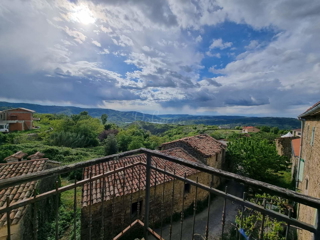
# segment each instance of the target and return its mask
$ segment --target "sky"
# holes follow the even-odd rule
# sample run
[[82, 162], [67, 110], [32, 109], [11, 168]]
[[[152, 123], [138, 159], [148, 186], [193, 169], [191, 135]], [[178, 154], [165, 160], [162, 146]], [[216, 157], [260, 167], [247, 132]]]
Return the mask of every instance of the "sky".
[[198, 0], [107, 0], [80, 1], [56, 0], [5, 0], [0, 2], [0, 101], [33, 103], [47, 105], [52, 105], [107, 108], [125, 111], [136, 110], [144, 113], [163, 114], [232, 115], [296, 117], [320, 99], [320, 0]]

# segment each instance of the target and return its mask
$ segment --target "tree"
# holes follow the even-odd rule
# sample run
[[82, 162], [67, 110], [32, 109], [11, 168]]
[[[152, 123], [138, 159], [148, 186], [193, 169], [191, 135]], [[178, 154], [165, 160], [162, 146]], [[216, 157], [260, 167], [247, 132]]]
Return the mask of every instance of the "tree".
[[[108, 117], [108, 115], [106, 114], [102, 114], [101, 117], [102, 124], [105, 125], [107, 121]], [[107, 130], [107, 129], [106, 128], [106, 130]]]
[[227, 160], [229, 163], [232, 171], [255, 179], [267, 182], [272, 182], [279, 178], [278, 172], [281, 171], [286, 170], [289, 164], [289, 159], [286, 157], [278, 155], [274, 144], [270, 144], [267, 139], [260, 140], [248, 137], [243, 137], [241, 138], [233, 139], [228, 143], [227, 156]]
[[[248, 239], [260, 239], [261, 228], [263, 227], [264, 232], [263, 239], [268, 240], [285, 240], [284, 231], [285, 233], [284, 223], [277, 220], [268, 216], [265, 216], [264, 223], [263, 221], [263, 214], [257, 211], [251, 209], [245, 208], [244, 212], [239, 212], [236, 217], [236, 223], [240, 228], [244, 230], [246, 235], [247, 235]], [[277, 196], [272, 196], [268, 194], [257, 194], [249, 199], [249, 201], [257, 204], [262, 206], [266, 206], [267, 209], [271, 207], [273, 211], [277, 211], [282, 213], [288, 216], [288, 211], [286, 207], [287, 203], [283, 200]], [[289, 239], [294, 239], [291, 233], [289, 233]]]
[[114, 135], [110, 134], [112, 135], [109, 135], [106, 139], [104, 143], [104, 147], [105, 155], [109, 155], [116, 154], [118, 151], [118, 146], [117, 141]]
[[280, 133], [279, 132], [279, 128], [278, 127], [274, 127], [270, 129], [270, 132], [276, 134]]

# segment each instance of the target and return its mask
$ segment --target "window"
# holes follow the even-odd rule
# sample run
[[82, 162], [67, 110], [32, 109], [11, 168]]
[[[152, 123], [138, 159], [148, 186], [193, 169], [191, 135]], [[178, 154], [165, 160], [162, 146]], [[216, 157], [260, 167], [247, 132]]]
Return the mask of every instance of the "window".
[[12, 115], [11, 117], [10, 115], [10, 119], [13, 120], [17, 120], [17, 116]]
[[305, 161], [302, 159], [300, 159], [299, 168], [299, 181], [302, 181], [303, 179], [304, 169], [304, 165]]
[[[142, 206], [143, 201], [141, 200], [142, 201], [132, 203], [131, 210], [131, 215], [132, 217], [136, 217], [138, 214], [139, 213], [139, 215], [141, 214]], [[139, 204], [139, 211], [138, 213], [138, 202]]]
[[184, 192], [185, 194], [190, 193], [191, 185], [189, 183], [185, 183], [184, 188]]
[[308, 187], [308, 179], [306, 179], [306, 184], [305, 188], [307, 191]]
[[315, 127], [313, 127], [310, 141], [310, 145], [313, 146], [314, 140], [315, 131]]
[[0, 129], [4, 129], [4, 125], [0, 125]]

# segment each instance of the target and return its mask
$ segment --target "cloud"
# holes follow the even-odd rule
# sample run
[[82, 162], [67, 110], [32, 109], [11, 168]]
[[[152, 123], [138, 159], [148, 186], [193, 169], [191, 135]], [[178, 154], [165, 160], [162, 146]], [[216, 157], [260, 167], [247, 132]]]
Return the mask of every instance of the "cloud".
[[96, 41], [92, 41], [92, 43], [98, 47], [101, 47], [101, 44], [100, 43]]
[[232, 42], [222, 42], [224, 41], [220, 38], [218, 39], [213, 39], [211, 45], [209, 47], [210, 50], [216, 48], [223, 49], [228, 48], [232, 46]]
[[[0, 74], [1, 84], [0, 93], [2, 97], [27, 101], [67, 102], [74, 105], [106, 106], [116, 102], [120, 106], [124, 104], [136, 110], [152, 109], [156, 106], [162, 111], [202, 111], [224, 113], [241, 113], [245, 109], [262, 114], [290, 115], [299, 114], [301, 108], [318, 101], [320, 89], [318, 82], [320, 71], [320, 57], [316, 53], [320, 51], [318, 41], [320, 37], [319, 20], [320, 2], [315, 0], [297, 1], [239, 2], [234, 0], [226, 1], [210, 1], [156, 0], [151, 2], [144, 0], [78, 1], [56, 0], [58, 1], [33, 0], [29, 1], [0, 2]], [[88, 21], [84, 24], [80, 14], [84, 14]], [[25, 86], [17, 88], [14, 92], [14, 86]]]
[[198, 37], [197, 36], [195, 40], [198, 44], [199, 43], [202, 41], [202, 38], [200, 34]]

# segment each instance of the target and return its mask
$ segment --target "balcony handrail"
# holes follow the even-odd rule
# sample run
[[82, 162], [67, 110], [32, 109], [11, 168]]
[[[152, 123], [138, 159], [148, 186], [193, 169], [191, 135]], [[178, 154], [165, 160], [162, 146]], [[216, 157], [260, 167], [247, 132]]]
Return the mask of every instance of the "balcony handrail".
[[275, 194], [300, 203], [316, 208], [320, 208], [320, 199], [312, 197], [287, 189], [270, 184], [256, 180], [243, 176], [223, 170], [211, 167], [201, 163], [188, 161], [183, 159], [172, 156], [169, 156], [160, 152], [143, 148], [139, 148], [142, 152], [151, 154], [169, 161], [177, 163], [194, 169], [221, 177], [228, 179], [233, 179], [251, 186], [262, 189], [266, 192]]
[[138, 154], [142, 153], [142, 149], [135, 149], [137, 150], [133, 150], [107, 156], [99, 158], [95, 158], [90, 160], [85, 161], [67, 165], [50, 169], [45, 170], [38, 172], [25, 175], [21, 176], [14, 177], [6, 179], [0, 180], [0, 189], [2, 189], [6, 188], [27, 182], [28, 182], [51, 177], [70, 172], [77, 169], [87, 167], [93, 165], [110, 161], [115, 160], [115, 158], [120, 158], [136, 154]]
[[146, 153], [179, 164], [204, 172], [228, 179], [232, 179], [260, 189], [265, 192], [277, 195], [293, 201], [307, 205], [314, 208], [319, 209], [320, 207], [320, 199], [312, 197], [287, 189], [263, 182], [233, 173], [224, 170], [218, 169], [196, 162], [192, 162], [176, 157], [167, 155], [155, 150], [151, 150], [144, 148], [133, 150], [98, 158], [93, 159], [81, 162], [46, 170], [22, 176], [19, 176], [7, 179], [0, 180], [0, 189], [6, 188], [27, 182], [55, 176], [66, 173], [81, 168], [87, 167], [92, 165], [110, 161], [114, 160], [116, 158], [120, 158], [136, 154]]
[[[228, 179], [232, 179], [250, 186], [261, 189], [265, 192], [271, 193], [315, 208], [320, 212], [320, 200], [315, 198], [286, 189], [229, 172], [211, 167], [201, 163], [188, 161], [180, 158], [164, 154], [158, 151], [142, 148], [134, 150], [99, 158], [51, 169], [27, 175], [0, 180], [0, 190], [6, 188], [28, 182], [55, 176], [69, 172], [81, 168], [89, 167], [98, 164], [120, 159], [123, 157], [130, 156], [137, 154], [146, 154], [147, 161], [142, 161], [120, 168], [109, 171], [105, 173], [90, 177], [74, 183], [60, 188], [37, 195], [16, 203], [11, 204], [8, 202], [6, 206], [0, 208], [0, 213], [9, 212], [15, 208], [29, 204], [40, 200], [52, 195], [60, 193], [99, 179], [119, 171], [139, 165], [146, 165], [146, 191], [145, 202], [148, 203], [150, 196], [150, 173], [152, 169], [168, 175], [177, 179], [196, 186], [214, 194], [236, 202], [243, 206], [246, 206], [257, 211], [268, 215], [285, 222], [290, 225], [299, 227], [315, 234], [315, 239], [320, 238], [320, 224], [311, 225], [264, 208], [256, 204], [219, 190], [202, 184], [189, 179], [164, 170], [151, 165], [151, 157], [154, 156], [166, 160], [191, 168], [213, 175]], [[145, 208], [145, 230], [148, 231], [149, 222], [149, 205], [147, 204]]]

